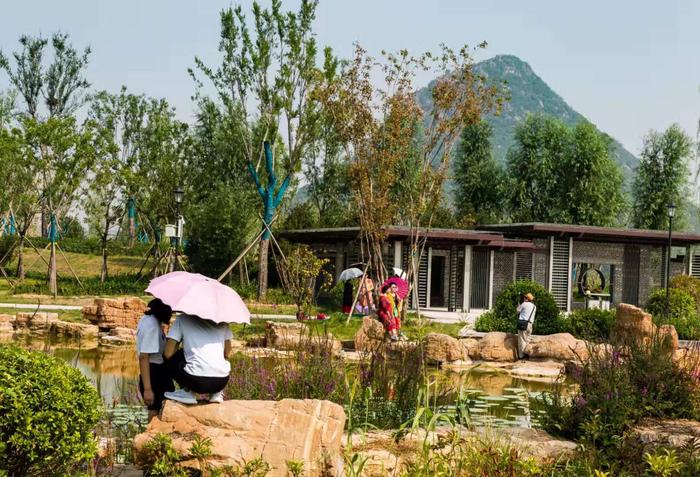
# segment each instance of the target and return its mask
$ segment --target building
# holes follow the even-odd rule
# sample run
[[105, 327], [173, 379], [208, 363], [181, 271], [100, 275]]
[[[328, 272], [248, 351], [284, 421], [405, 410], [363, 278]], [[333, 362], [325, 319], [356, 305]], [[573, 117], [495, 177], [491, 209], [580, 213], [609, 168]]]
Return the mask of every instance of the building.
[[[550, 290], [562, 311], [569, 311], [593, 303], [604, 308], [619, 303], [644, 304], [654, 289], [664, 286], [668, 234], [662, 231], [537, 223], [486, 225], [477, 230], [432, 229], [427, 232], [426, 246], [420, 258], [417, 289], [411, 298], [412, 306], [417, 302], [422, 309], [429, 309], [478, 313], [492, 307], [494, 299], [507, 284], [519, 279], [532, 279]], [[362, 262], [358, 227], [283, 231], [280, 236], [290, 241], [310, 245], [319, 257], [328, 258], [335, 278], [352, 263]], [[673, 246], [671, 250], [671, 275], [690, 274], [700, 277], [700, 234], [673, 233]], [[383, 252], [385, 265], [406, 269], [408, 264], [410, 229], [406, 227], [388, 227]]]

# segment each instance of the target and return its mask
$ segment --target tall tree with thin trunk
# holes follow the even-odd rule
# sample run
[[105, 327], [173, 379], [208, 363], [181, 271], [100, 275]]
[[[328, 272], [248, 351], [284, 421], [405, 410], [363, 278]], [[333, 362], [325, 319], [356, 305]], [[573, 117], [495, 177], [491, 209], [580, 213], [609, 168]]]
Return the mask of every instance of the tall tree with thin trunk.
[[692, 139], [675, 123], [662, 133], [651, 131], [645, 136], [641, 155], [641, 159], [634, 184], [634, 196], [633, 223], [635, 227], [651, 229], [664, 229], [668, 227], [667, 205], [673, 202], [678, 208], [678, 216], [674, 222], [675, 228], [682, 228], [684, 224], [684, 206], [687, 200], [689, 181], [689, 162], [692, 156]]
[[[258, 176], [256, 184], [268, 184], [263, 189], [262, 199], [263, 233], [259, 248], [258, 298], [264, 298], [267, 287], [268, 252], [270, 236], [268, 231], [285, 190], [293, 175], [299, 171], [306, 150], [314, 140], [313, 133], [318, 116], [318, 104], [310, 94], [319, 78], [319, 69], [316, 65], [317, 46], [312, 29], [318, 0], [302, 0], [299, 12], [282, 12], [280, 0], [273, 0], [270, 9], [261, 8], [258, 3], [253, 4], [252, 32], [241, 6], [221, 11], [221, 38], [219, 50], [223, 57], [221, 65], [215, 69], [207, 66], [199, 58], [195, 60], [197, 68], [214, 85], [218, 98], [228, 115], [237, 119], [237, 126], [249, 170], [254, 171]], [[276, 158], [274, 144], [280, 134], [284, 135], [284, 155]], [[265, 141], [271, 143], [271, 165], [263, 145]], [[195, 73], [191, 72], [198, 85], [202, 85]]]

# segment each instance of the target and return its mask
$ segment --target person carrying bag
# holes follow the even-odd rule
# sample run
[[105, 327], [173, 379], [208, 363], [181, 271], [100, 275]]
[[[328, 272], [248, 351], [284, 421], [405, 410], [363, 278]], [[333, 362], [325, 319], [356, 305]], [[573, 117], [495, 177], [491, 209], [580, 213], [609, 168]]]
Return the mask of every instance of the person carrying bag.
[[534, 298], [530, 292], [526, 294], [521, 295], [521, 303], [517, 306], [518, 316], [517, 328], [518, 330], [518, 359], [524, 359], [525, 356], [524, 351], [529, 342], [533, 327], [536, 310], [536, 306], [533, 302]]

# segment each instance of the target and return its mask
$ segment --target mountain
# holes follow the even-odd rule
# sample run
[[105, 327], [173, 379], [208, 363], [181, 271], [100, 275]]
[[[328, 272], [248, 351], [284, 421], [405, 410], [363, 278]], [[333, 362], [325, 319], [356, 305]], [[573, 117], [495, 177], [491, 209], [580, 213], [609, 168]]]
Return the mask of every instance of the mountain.
[[[586, 118], [572, 108], [537, 75], [527, 63], [512, 55], [499, 55], [475, 65], [475, 71], [496, 82], [505, 81], [510, 97], [499, 116], [490, 115], [486, 118], [493, 127], [492, 145], [495, 159], [504, 164], [508, 149], [513, 143], [513, 135], [516, 124], [531, 113], [541, 113], [553, 116], [571, 126]], [[627, 181], [631, 181], [636, 166], [639, 160], [612, 137], [614, 153]], [[419, 91], [418, 96], [420, 104], [426, 107], [430, 101], [429, 93], [433, 82]]]

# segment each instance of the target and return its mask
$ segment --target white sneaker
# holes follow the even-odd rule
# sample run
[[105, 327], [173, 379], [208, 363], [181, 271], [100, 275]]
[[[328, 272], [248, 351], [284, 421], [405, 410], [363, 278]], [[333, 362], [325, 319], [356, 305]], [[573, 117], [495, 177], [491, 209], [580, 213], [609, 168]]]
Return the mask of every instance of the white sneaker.
[[197, 404], [196, 396], [192, 393], [184, 389], [178, 389], [177, 391], [171, 392], [165, 392], [164, 395], [165, 398], [185, 404]]
[[223, 391], [219, 391], [221, 392], [214, 393], [209, 395], [209, 399], [208, 399], [210, 403], [223, 403], [224, 401], [224, 396]]

